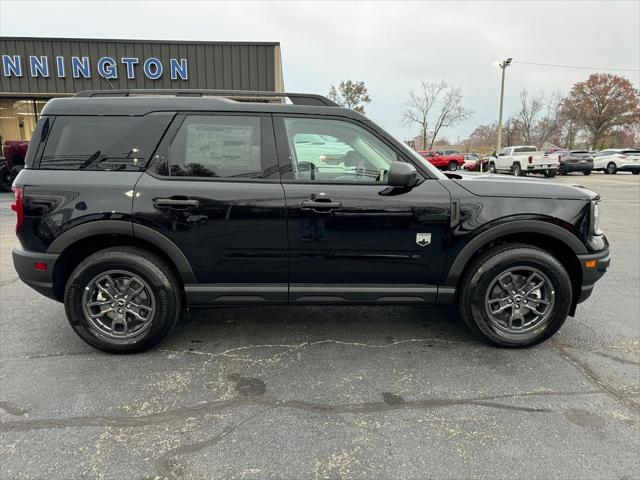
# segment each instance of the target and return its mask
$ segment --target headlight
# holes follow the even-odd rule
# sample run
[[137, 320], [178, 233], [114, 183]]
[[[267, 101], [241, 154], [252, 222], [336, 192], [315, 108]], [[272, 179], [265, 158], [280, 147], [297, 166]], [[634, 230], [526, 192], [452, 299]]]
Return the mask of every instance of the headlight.
[[601, 235], [602, 233], [600, 229], [600, 212], [599, 205], [597, 201], [591, 201], [591, 219], [590, 223], [591, 227], [591, 235]]

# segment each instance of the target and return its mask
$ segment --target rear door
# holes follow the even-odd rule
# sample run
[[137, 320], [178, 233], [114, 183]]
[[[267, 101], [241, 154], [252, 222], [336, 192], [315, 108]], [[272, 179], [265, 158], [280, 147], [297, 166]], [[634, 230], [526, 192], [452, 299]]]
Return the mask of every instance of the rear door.
[[[449, 224], [450, 198], [448, 191], [437, 181], [423, 177], [424, 181], [414, 188], [392, 188], [386, 184], [386, 173], [391, 162], [408, 160], [363, 124], [339, 117], [313, 116], [274, 116], [288, 215], [288, 234], [290, 253], [290, 299], [291, 303], [348, 302], [374, 303], [379, 302], [429, 302], [434, 300], [446, 257], [442, 250]], [[306, 141], [309, 135], [319, 135], [327, 145], [323, 152]]]
[[286, 302], [288, 277], [287, 266], [287, 238], [284, 195], [279, 178], [271, 115], [198, 112], [178, 114], [154, 157], [154, 162], [136, 186], [133, 207], [136, 235], [148, 228], [171, 241], [187, 259], [195, 276], [195, 285], [186, 285], [185, 290], [191, 304]]

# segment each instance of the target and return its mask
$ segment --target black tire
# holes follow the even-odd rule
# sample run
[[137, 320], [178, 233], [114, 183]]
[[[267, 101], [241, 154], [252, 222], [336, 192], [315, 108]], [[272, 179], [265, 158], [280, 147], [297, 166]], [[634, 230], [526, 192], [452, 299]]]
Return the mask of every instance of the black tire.
[[520, 163], [516, 162], [512, 165], [512, 169], [513, 175], [519, 177], [524, 176]]
[[448, 172], [449, 171], [456, 171], [458, 168], [458, 163], [454, 161], [450, 161], [447, 167]]
[[[556, 258], [544, 251], [532, 246], [521, 244], [512, 244], [497, 247], [486, 252], [470, 265], [460, 283], [458, 299], [460, 314], [465, 323], [470, 329], [488, 343], [496, 346], [516, 348], [530, 347], [546, 340], [556, 333], [566, 320], [572, 304], [572, 288], [570, 278], [562, 265]], [[537, 270], [547, 277], [553, 301], [549, 308], [545, 321], [538, 325], [532, 324], [530, 331], [514, 332], [504, 331], [494, 326], [485, 305], [490, 288], [501, 273], [510, 269], [529, 268]]]
[[7, 192], [11, 191], [11, 187], [12, 183], [10, 170], [7, 166], [5, 162], [0, 165], [0, 192]]
[[554, 170], [545, 170], [544, 175], [544, 176], [548, 178], [552, 178], [556, 176], [556, 171]]
[[558, 174], [562, 176], [567, 175], [567, 172], [563, 164], [560, 164], [558, 168]]
[[[123, 246], [104, 249], [86, 258], [70, 275], [64, 292], [64, 301], [67, 317], [74, 331], [86, 342], [96, 348], [111, 353], [137, 353], [151, 348], [170, 332], [179, 319], [181, 311], [181, 289], [172, 271], [164, 261], [155, 255], [143, 249]], [[119, 333], [114, 327], [112, 335], [94, 324], [86, 315], [86, 291], [90, 291], [89, 286], [97, 285], [97, 278], [104, 274], [120, 273], [125, 272], [144, 282], [151, 293], [153, 311], [146, 320], [138, 333], [131, 331], [131, 337], [115, 336]], [[121, 293], [118, 302], [127, 297]], [[114, 302], [113, 296], [109, 299], [103, 303]], [[127, 292], [130, 287], [130, 282], [127, 286]]]
[[640, 170], [633, 170], [632, 173], [634, 175], [638, 175], [640, 174]]
[[585, 170], [581, 173], [586, 176], [591, 174], [592, 171], [590, 170]]
[[616, 174], [617, 172], [617, 167], [615, 163], [613, 162], [609, 162], [605, 170], [605, 173], [610, 174]]
[[494, 162], [490, 162], [489, 165], [489, 172], [494, 174], [497, 173], [496, 167]]

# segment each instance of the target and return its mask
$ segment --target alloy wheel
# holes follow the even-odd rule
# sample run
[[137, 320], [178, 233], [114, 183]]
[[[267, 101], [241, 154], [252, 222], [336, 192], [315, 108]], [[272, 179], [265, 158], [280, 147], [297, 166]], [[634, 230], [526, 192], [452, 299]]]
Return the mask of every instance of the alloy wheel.
[[85, 287], [83, 297], [83, 312], [88, 323], [101, 334], [114, 339], [130, 339], [140, 334], [150, 327], [156, 310], [156, 302], [154, 293], [148, 283], [138, 276], [130, 272], [122, 270], [111, 270], [95, 276]]
[[555, 289], [548, 277], [538, 269], [526, 266], [521, 266], [508, 269], [499, 274], [489, 285], [485, 298], [485, 309], [492, 327], [497, 331], [509, 334], [525, 334], [546, 324], [550, 321], [555, 301]]

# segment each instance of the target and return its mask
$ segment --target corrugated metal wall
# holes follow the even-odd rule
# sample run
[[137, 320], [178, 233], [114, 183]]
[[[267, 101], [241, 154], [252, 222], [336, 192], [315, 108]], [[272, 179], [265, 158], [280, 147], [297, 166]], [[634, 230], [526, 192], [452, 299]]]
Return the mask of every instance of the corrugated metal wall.
[[[117, 40], [65, 39], [0, 37], [0, 55], [20, 55], [22, 59], [22, 77], [6, 77], [0, 63], [0, 96], [24, 94], [48, 96], [73, 93], [89, 89], [111, 89], [107, 81], [98, 74], [97, 64], [100, 57], [110, 56], [118, 63], [118, 78], [108, 80], [115, 89], [140, 88], [197, 88], [278, 91], [283, 90], [279, 43], [174, 42]], [[29, 59], [31, 55], [48, 57], [49, 78], [31, 77], [29, 70]], [[71, 74], [71, 56], [90, 58], [91, 78], [74, 78]], [[159, 59], [165, 68], [161, 78], [152, 81], [143, 74], [143, 61], [151, 56]], [[186, 58], [188, 62], [188, 80], [172, 80], [169, 71], [170, 58]], [[135, 66], [135, 79], [128, 79], [125, 65], [120, 62], [121, 57], [137, 57], [140, 63]], [[66, 78], [58, 78], [55, 68], [56, 56], [62, 56], [65, 60]]]

